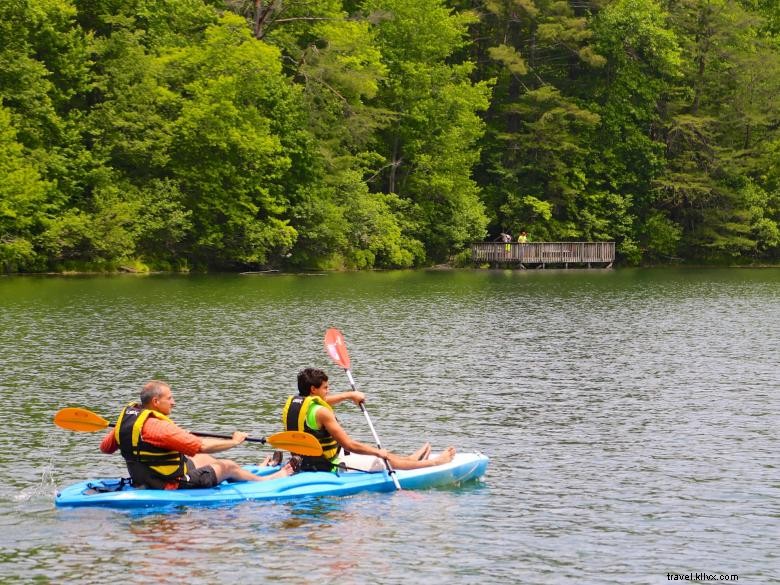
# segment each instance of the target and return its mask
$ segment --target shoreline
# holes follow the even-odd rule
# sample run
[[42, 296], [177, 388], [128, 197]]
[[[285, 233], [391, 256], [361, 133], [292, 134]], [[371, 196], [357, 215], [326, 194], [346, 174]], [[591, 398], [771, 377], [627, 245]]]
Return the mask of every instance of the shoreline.
[[[0, 276], [53, 276], [68, 277], [91, 276], [141, 276], [164, 275], [178, 275], [182, 276], [218, 274], [227, 275], [257, 276], [282, 275], [318, 275], [361, 272], [420, 271], [495, 270], [525, 272], [519, 268], [497, 268], [474, 266], [456, 266], [445, 263], [430, 266], [411, 268], [394, 268], [363, 270], [293, 270], [273, 269], [254, 271], [172, 271], [158, 270], [143, 271], [122, 269], [111, 271], [76, 271], [70, 270], [58, 272], [53, 271], [39, 272], [14, 272], [0, 273]], [[658, 269], [780, 269], [780, 264], [763, 263], [754, 265], [742, 264], [719, 265], [711, 264], [660, 264], [633, 266], [621, 265], [613, 266], [608, 270], [635, 269], [653, 270]], [[577, 267], [561, 268], [556, 267], [544, 268], [544, 270], [592, 270], [597, 270], [600, 268], [581, 268]]]

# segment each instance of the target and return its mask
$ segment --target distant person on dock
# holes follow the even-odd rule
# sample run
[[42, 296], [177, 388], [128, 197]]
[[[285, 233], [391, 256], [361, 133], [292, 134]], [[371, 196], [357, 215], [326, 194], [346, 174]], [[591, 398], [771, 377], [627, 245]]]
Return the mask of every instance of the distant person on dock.
[[140, 394], [140, 403], [131, 403], [122, 410], [114, 428], [107, 433], [100, 445], [101, 452], [110, 454], [119, 449], [126, 462], [134, 487], [171, 490], [176, 489], [212, 488], [224, 480], [241, 481], [262, 481], [292, 475], [295, 470], [288, 464], [272, 475], [257, 476], [244, 469], [232, 460], [215, 458], [208, 454], [221, 452], [241, 444], [247, 437], [246, 433], [236, 431], [230, 439], [195, 436], [176, 425], [169, 417], [175, 403], [170, 386], [164, 382], [153, 380], [144, 386]]
[[[430, 457], [431, 447], [428, 442], [410, 456], [399, 455], [360, 442], [350, 437], [335, 417], [332, 406], [337, 400], [352, 399], [357, 405], [364, 400], [363, 392], [343, 393], [329, 397], [329, 385], [327, 373], [319, 369], [306, 368], [297, 375], [298, 395], [289, 397], [283, 409], [282, 420], [286, 431], [300, 431], [309, 433], [316, 437], [323, 447], [323, 456], [302, 458], [301, 470], [318, 471], [337, 471], [340, 463], [347, 468], [357, 468], [367, 471], [377, 471], [384, 468], [383, 460], [387, 460], [394, 469], [414, 469], [434, 466], [449, 462], [453, 459], [456, 450], [451, 446], [435, 457]], [[355, 454], [369, 457], [357, 458]]]
[[522, 230], [518, 236], [517, 241], [519, 243], [527, 243], [528, 241], [528, 237], [527, 232], [523, 231]]
[[505, 244], [505, 252], [508, 254], [511, 250], [511, 244], [512, 238], [511, 234], [507, 233], [501, 232], [499, 236], [499, 241], [504, 242]]

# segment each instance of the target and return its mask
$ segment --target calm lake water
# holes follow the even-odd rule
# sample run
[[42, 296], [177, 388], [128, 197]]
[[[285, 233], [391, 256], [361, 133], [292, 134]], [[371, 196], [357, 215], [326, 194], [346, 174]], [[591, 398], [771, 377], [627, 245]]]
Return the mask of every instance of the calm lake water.
[[[780, 422], [780, 270], [435, 271], [316, 275], [43, 277], [0, 277], [0, 476], [0, 583], [336, 583], [340, 584], [449, 583], [670, 583], [667, 574], [739, 575], [739, 583], [780, 583], [780, 487], [778, 445]], [[177, 402], [174, 419], [189, 429], [228, 433], [238, 428], [259, 436], [281, 430], [280, 410], [300, 368], [313, 365], [328, 370], [335, 390], [347, 389], [344, 373], [332, 366], [322, 348], [323, 332], [332, 325], [344, 330], [355, 376], [384, 446], [409, 452], [428, 439], [437, 450], [453, 443], [459, 450], [480, 450], [492, 458], [484, 481], [450, 489], [168, 511], [56, 510], [52, 499], [57, 488], [90, 477], [125, 475], [121, 457], [99, 454], [100, 434], [76, 434], [54, 427], [51, 416], [64, 406], [86, 407], [111, 420], [147, 379], [160, 377], [172, 383]], [[339, 419], [357, 438], [373, 442], [365, 421], [354, 404], [339, 405]], [[225, 454], [244, 463], [259, 461], [268, 451], [249, 443]]]

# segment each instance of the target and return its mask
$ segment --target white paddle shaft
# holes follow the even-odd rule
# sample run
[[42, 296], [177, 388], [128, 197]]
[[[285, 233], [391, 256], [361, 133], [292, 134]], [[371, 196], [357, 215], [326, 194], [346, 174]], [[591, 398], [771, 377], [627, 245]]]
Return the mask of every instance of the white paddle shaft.
[[[363, 401], [359, 404], [375, 440], [378, 449], [383, 449], [380, 440], [371, 420]], [[402, 489], [396, 475], [395, 471], [387, 459], [383, 459], [385, 465], [395, 486], [398, 491]], [[356, 390], [356, 384], [349, 368], [344, 368], [353, 391]]]

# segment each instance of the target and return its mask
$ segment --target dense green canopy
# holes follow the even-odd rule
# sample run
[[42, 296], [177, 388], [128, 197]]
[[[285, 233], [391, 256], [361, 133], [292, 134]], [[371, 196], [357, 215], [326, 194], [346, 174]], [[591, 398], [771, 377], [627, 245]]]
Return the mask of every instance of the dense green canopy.
[[0, 4], [0, 271], [137, 268], [142, 269], [370, 268], [420, 266], [457, 257], [471, 242], [526, 230], [532, 241], [615, 240], [623, 262], [710, 261], [776, 261], [780, 255], [780, 15], [777, 2], [762, 0], [290, 0], [6, 0]]

